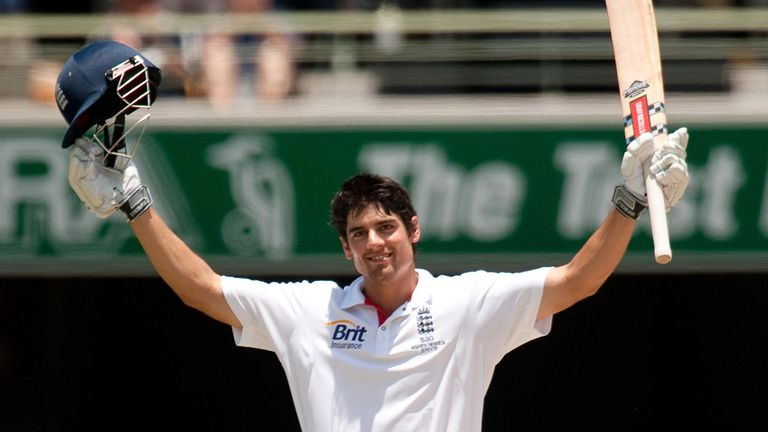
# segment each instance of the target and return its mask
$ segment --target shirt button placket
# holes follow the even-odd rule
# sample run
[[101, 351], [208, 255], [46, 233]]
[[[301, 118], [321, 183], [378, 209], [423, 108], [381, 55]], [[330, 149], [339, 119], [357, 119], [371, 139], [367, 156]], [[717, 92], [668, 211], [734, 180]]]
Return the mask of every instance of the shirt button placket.
[[378, 334], [376, 340], [377, 344], [376, 345], [377, 353], [382, 354], [387, 353], [389, 349], [389, 336], [387, 332], [388, 326], [385, 324], [378, 327]]

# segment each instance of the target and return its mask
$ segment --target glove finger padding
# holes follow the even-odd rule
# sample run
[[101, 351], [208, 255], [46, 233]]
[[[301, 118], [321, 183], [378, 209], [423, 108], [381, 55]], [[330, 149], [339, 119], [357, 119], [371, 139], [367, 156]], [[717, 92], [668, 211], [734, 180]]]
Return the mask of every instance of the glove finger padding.
[[70, 154], [69, 181], [70, 185], [80, 199], [90, 211], [103, 219], [107, 218], [118, 209], [124, 213], [128, 221], [132, 221], [147, 210], [152, 204], [152, 198], [147, 187], [142, 184], [137, 169], [129, 155], [125, 157], [122, 171], [105, 166], [105, 151], [96, 143], [78, 139]]
[[70, 153], [70, 159], [68, 180], [71, 187], [79, 198], [86, 206], [92, 212], [102, 219], [109, 217], [115, 210], [118, 204], [118, 198], [122, 198], [118, 192], [122, 179], [120, 174], [106, 169], [102, 166], [103, 160], [103, 150], [95, 143], [82, 139], [77, 139]]
[[621, 168], [621, 173], [624, 179], [624, 184], [629, 191], [638, 198], [644, 200], [646, 195], [645, 178], [643, 170], [643, 163], [652, 156], [654, 151], [653, 136], [649, 133], [644, 133], [630, 143], [627, 147], [623, 157]]
[[689, 177], [686, 159], [687, 155], [686, 151], [688, 142], [688, 134], [686, 128], [682, 128], [669, 135], [666, 143], [654, 154], [650, 170], [663, 191], [667, 211], [678, 204], [684, 193], [689, 183]]

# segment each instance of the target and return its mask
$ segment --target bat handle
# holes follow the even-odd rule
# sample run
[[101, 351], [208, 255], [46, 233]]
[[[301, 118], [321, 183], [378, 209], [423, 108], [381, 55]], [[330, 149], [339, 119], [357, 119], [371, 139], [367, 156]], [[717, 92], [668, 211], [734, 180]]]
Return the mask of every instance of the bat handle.
[[655, 261], [659, 264], [666, 264], [670, 262], [672, 258], [672, 254], [669, 237], [666, 213], [666, 206], [662, 190], [654, 178], [650, 174], [650, 161], [644, 165], [644, 172], [649, 214], [654, 248]]

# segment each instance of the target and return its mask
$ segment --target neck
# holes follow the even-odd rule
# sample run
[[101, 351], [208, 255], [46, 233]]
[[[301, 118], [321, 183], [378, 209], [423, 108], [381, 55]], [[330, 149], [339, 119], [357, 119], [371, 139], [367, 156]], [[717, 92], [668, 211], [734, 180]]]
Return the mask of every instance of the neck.
[[367, 299], [383, 310], [388, 314], [390, 314], [401, 305], [411, 298], [418, 282], [418, 274], [415, 269], [398, 279], [386, 282], [373, 281], [369, 280], [364, 281], [363, 291]]

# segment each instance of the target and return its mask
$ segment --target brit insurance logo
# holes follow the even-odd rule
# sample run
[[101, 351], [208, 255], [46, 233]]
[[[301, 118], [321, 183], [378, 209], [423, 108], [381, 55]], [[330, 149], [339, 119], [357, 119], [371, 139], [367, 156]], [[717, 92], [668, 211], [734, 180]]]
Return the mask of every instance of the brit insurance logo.
[[331, 335], [330, 347], [333, 349], [356, 350], [361, 349], [366, 339], [367, 328], [356, 324], [350, 320], [334, 320], [326, 323], [326, 327], [331, 329], [330, 335]]

